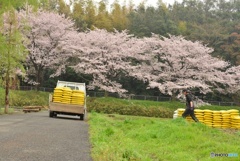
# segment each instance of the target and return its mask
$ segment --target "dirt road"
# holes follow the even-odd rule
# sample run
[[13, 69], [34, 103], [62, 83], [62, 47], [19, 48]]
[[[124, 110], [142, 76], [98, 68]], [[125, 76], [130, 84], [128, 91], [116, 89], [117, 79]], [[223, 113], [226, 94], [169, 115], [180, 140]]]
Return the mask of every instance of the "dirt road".
[[91, 161], [90, 152], [90, 147], [88, 129], [88, 123], [79, 120], [79, 117], [74, 117], [61, 115], [57, 118], [49, 118], [47, 111], [43, 112], [24, 114], [4, 115], [0, 116], [0, 161]]

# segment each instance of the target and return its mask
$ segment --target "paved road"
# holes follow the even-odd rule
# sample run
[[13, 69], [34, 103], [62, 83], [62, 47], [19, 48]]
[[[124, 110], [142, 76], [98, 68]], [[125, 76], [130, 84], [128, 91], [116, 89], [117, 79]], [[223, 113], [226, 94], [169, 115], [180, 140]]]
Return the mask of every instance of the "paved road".
[[0, 116], [0, 161], [91, 161], [90, 152], [90, 147], [88, 131], [88, 125], [85, 121], [80, 121], [78, 117], [67, 116], [61, 115], [61, 117], [55, 118], [48, 118], [48, 112], [43, 112], [24, 114], [4, 115]]

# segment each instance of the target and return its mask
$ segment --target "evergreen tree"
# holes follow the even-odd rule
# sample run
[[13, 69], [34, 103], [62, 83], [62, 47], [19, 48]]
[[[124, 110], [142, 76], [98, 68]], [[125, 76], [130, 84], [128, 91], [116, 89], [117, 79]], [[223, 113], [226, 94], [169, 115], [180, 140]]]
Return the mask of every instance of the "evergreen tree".
[[16, 75], [22, 73], [23, 69], [23, 65], [22, 63], [26, 57], [26, 53], [23, 46], [22, 41], [23, 41], [22, 36], [19, 31], [19, 20], [16, 13], [15, 9], [11, 7], [10, 6], [8, 10], [7, 11], [3, 13], [2, 18], [0, 29], [0, 49], [1, 55], [0, 53], [1, 61], [1, 66], [0, 68], [2, 68], [3, 77], [5, 84], [5, 113], [8, 113], [9, 103], [9, 92], [11, 77]]
[[58, 4], [58, 6], [59, 4], [58, 11], [60, 14], [64, 14], [66, 16], [64, 17], [69, 17], [70, 15], [70, 6], [66, 4], [67, 3], [63, 0], [59, 0]]
[[106, 29], [108, 31], [113, 31], [113, 26], [111, 21], [110, 16], [107, 10], [107, 5], [105, 1], [106, 0], [103, 0], [99, 2], [98, 13], [96, 17], [96, 22], [95, 20], [94, 26], [95, 26], [100, 29]]
[[94, 4], [93, 0], [87, 0], [86, 5], [84, 19], [87, 25], [87, 28], [90, 29], [94, 29], [94, 24], [96, 20], [96, 6]]
[[113, 26], [116, 30], [121, 31], [127, 28], [128, 26], [128, 21], [127, 17], [128, 11], [127, 13], [126, 5], [122, 6], [117, 2], [119, 1], [115, 1], [112, 5], [112, 9], [111, 16]]
[[74, 21], [75, 21], [75, 25], [78, 30], [78, 31], [82, 31], [86, 30], [87, 26], [87, 25], [84, 19], [85, 16], [83, 15], [85, 14], [84, 3], [83, 1], [78, 1], [80, 2], [74, 2], [73, 5], [73, 10], [72, 15], [71, 15]]

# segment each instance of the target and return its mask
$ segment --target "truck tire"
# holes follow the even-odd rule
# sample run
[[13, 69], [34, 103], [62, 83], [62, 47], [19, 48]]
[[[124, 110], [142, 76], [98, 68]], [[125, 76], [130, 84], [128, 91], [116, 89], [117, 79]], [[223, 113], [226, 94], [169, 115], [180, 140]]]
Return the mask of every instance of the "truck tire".
[[80, 114], [80, 120], [84, 120], [84, 114]]
[[53, 117], [54, 116], [54, 112], [53, 111], [49, 111], [49, 117]]
[[57, 117], [57, 113], [55, 112], [53, 112], [53, 117]]

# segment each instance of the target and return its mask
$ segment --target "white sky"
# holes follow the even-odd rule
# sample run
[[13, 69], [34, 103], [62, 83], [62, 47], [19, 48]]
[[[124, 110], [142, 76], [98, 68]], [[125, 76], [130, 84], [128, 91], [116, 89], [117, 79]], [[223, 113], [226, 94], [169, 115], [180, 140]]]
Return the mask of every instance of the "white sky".
[[[145, 0], [147, 5], [150, 6], [156, 6], [158, 2], [158, 0]], [[175, 2], [173, 1], [182, 2], [182, 0], [162, 0], [162, 2], [164, 2], [166, 4], [172, 4]], [[135, 5], [136, 6], [144, 0], [133, 0], [133, 2]], [[108, 0], [109, 4], [111, 4], [116, 0]], [[121, 5], [124, 1], [125, 0], [118, 0]], [[129, 0], [126, 0], [127, 3]], [[96, 0], [94, 1], [98, 1], [100, 0]]]
[[[158, 2], [158, 0], [132, 0], [135, 6], [138, 6], [141, 2], [146, 1], [146, 5], [151, 6], [156, 6]], [[172, 4], [176, 1], [178, 2], [182, 2], [182, 0], [162, 0], [162, 2], [164, 2], [166, 4]], [[118, 0], [119, 3], [122, 4], [125, 2], [123, 1], [129, 2], [129, 0]], [[108, 4], [112, 4], [115, 0], [107, 0], [108, 2]], [[96, 2], [96, 3], [100, 1], [101, 0], [92, 0]], [[67, 2], [69, 2], [69, 0], [64, 0]]]

